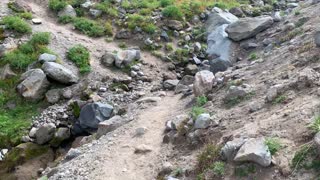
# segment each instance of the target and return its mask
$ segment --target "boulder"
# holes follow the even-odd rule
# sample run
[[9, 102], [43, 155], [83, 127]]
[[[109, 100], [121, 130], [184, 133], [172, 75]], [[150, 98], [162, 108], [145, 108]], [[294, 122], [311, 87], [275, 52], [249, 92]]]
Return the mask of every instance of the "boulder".
[[244, 17], [245, 15], [241, 8], [239, 7], [233, 7], [235, 8], [231, 8], [229, 11], [230, 13], [238, 17]]
[[58, 13], [58, 17], [64, 16], [68, 16], [75, 17], [77, 16], [75, 9], [70, 5], [67, 5], [65, 8]]
[[45, 95], [45, 97], [48, 103], [49, 102], [50, 104], [54, 104], [56, 103], [60, 100], [61, 94], [61, 90], [59, 89], [52, 89], [48, 91]]
[[97, 9], [89, 9], [89, 11], [90, 15], [94, 18], [97, 18], [102, 15], [102, 11]]
[[232, 161], [236, 155], [241, 146], [246, 142], [246, 140], [242, 138], [237, 138], [239, 139], [235, 139], [226, 143], [221, 149], [221, 154], [223, 159], [228, 161]]
[[116, 54], [115, 59], [115, 63], [116, 67], [121, 68], [122, 68], [127, 65], [129, 65], [132, 61], [137, 60], [139, 60], [141, 57], [140, 50], [130, 49], [128, 50], [120, 51]]
[[64, 127], [60, 127], [62, 128], [58, 128], [58, 129], [55, 133], [53, 138], [50, 143], [50, 145], [54, 147], [58, 147], [63, 141], [69, 139], [71, 135], [70, 130], [71, 129]]
[[178, 84], [179, 82], [179, 80], [167, 80], [165, 81], [164, 81], [163, 85], [164, 89], [170, 90], [174, 90]]
[[198, 66], [194, 64], [188, 64], [186, 68], [185, 66], [185, 74], [188, 75], [195, 75], [198, 71]]
[[132, 35], [130, 31], [125, 29], [121, 29], [123, 30], [118, 31], [115, 36], [115, 38], [120, 39], [130, 39]]
[[11, 78], [16, 76], [16, 75], [11, 69], [9, 64], [7, 64], [2, 68], [0, 70], [0, 80], [3, 80]]
[[214, 7], [212, 11], [209, 16], [208, 20], [206, 22], [206, 28], [208, 33], [212, 32], [213, 31], [218, 27], [225, 24], [229, 24], [237, 21], [238, 19], [237, 17], [230, 13], [226, 11], [224, 11], [217, 7]]
[[42, 99], [50, 84], [46, 77], [46, 76], [42, 70], [40, 69], [32, 69], [22, 74], [20, 80], [21, 81], [19, 85], [17, 87], [18, 92], [25, 98], [29, 100], [36, 101]]
[[200, 114], [197, 118], [195, 122], [194, 127], [196, 129], [205, 129], [209, 127], [211, 122], [212, 122], [212, 120], [210, 114], [204, 113], [205, 114]]
[[42, 24], [42, 20], [38, 18], [34, 18], [31, 20], [33, 24], [37, 25]]
[[241, 147], [237, 153], [235, 159], [234, 157], [234, 161], [239, 162], [254, 162], [264, 167], [268, 167], [271, 163], [271, 154], [268, 148], [265, 144], [265, 142], [263, 138], [258, 138], [260, 139], [250, 139], [245, 142]]
[[177, 116], [171, 120], [166, 123], [166, 129], [167, 131], [174, 130], [179, 130], [177, 129], [183, 125], [183, 124], [189, 120], [189, 116], [187, 115], [179, 115]]
[[231, 24], [226, 28], [226, 32], [228, 33], [228, 37], [235, 41], [239, 41], [250, 38], [258, 34], [258, 33], [267, 29], [273, 24], [273, 18], [269, 16], [261, 16], [259, 17], [249, 18], [244, 18]]
[[52, 54], [44, 53], [40, 55], [38, 59], [38, 61], [42, 64], [46, 62], [56, 62], [57, 58], [57, 56]]
[[167, 24], [167, 25], [170, 29], [179, 31], [183, 29], [183, 23], [179, 21], [175, 20], [169, 20]]
[[79, 77], [73, 73], [73, 72], [62, 65], [54, 62], [45, 62], [42, 66], [42, 68], [46, 75], [53, 79], [54, 80], [64, 84], [70, 84], [77, 83], [79, 79]]
[[56, 130], [56, 126], [52, 123], [47, 123], [49, 124], [46, 124], [38, 128], [35, 134], [35, 142], [40, 145], [44, 144], [50, 141], [54, 136], [55, 130]]
[[225, 97], [225, 100], [233, 100], [239, 98], [243, 98], [248, 95], [251, 91], [251, 88], [247, 85], [243, 84], [245, 85], [239, 86], [230, 86], [227, 93]]
[[106, 53], [102, 56], [101, 60], [101, 64], [107, 67], [112, 67], [114, 64], [115, 60], [115, 56], [114, 54], [109, 52], [104, 52]]
[[215, 77], [212, 72], [205, 70], [198, 72], [195, 76], [195, 80], [193, 85], [193, 89], [195, 96], [199, 96], [204, 95], [211, 91], [212, 89], [213, 84], [215, 79]]
[[99, 123], [96, 137], [99, 138], [104, 135], [105, 135], [110, 132], [113, 131], [119, 127], [126, 123], [126, 120], [120, 116], [116, 115], [118, 116], [113, 116], [113, 117], [105, 121]]
[[97, 102], [93, 103], [91, 103], [86, 105], [83, 107], [82, 107], [78, 121], [81, 128], [89, 133], [98, 129], [98, 127], [99, 123], [109, 119], [112, 115], [113, 111], [113, 106], [109, 105], [110, 104], [105, 104]]

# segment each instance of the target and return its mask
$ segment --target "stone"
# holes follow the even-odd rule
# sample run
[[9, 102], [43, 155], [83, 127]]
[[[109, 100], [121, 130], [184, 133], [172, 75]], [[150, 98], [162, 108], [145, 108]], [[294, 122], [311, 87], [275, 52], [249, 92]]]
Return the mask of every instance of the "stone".
[[51, 140], [50, 145], [54, 147], [58, 147], [62, 142], [70, 138], [71, 134], [70, 129], [65, 127], [61, 127], [60, 129], [59, 127], [55, 134], [53, 138], [53, 140]]
[[75, 17], [77, 16], [75, 9], [70, 5], [67, 5], [65, 8], [58, 13], [58, 17], [64, 16], [68, 16]]
[[7, 64], [1, 68], [0, 71], [0, 80], [4, 80], [7, 79], [17, 76], [16, 73], [13, 72], [10, 67], [10, 64]]
[[97, 18], [101, 16], [102, 15], [102, 11], [97, 9], [89, 9], [89, 13], [93, 18]]
[[316, 4], [320, 2], [320, 0], [312, 0], [312, 4]]
[[54, 80], [64, 84], [71, 84], [76, 83], [79, 81], [79, 77], [73, 73], [73, 72], [62, 65], [54, 62], [46, 62], [42, 65], [42, 69], [45, 73], [48, 76]]
[[73, 96], [72, 90], [68, 88], [63, 90], [62, 89], [62, 94], [63, 98], [67, 99], [71, 99]]
[[166, 31], [162, 31], [160, 35], [160, 37], [163, 41], [168, 42], [170, 41], [170, 39]]
[[320, 31], [317, 31], [314, 36], [314, 41], [317, 47], [320, 47]]
[[214, 7], [212, 11], [209, 16], [208, 20], [206, 22], [206, 28], [208, 33], [210, 33], [213, 31], [218, 27], [225, 24], [229, 24], [238, 21], [238, 18], [232, 14], [226, 11], [224, 11], [217, 7]]
[[152, 148], [151, 147], [144, 144], [140, 145], [136, 147], [135, 148], [134, 153], [137, 154], [143, 154], [148, 153], [152, 151]]
[[131, 49], [129, 50], [120, 51], [116, 54], [115, 59], [115, 63], [116, 67], [121, 68], [122, 68], [127, 65], [131, 63], [131, 62], [135, 60], [139, 60], [141, 58], [141, 54], [140, 50]]
[[104, 104], [99, 102], [94, 102], [96, 103], [91, 103], [87, 104], [81, 109], [80, 114], [78, 121], [81, 128], [89, 133], [98, 129], [99, 123], [109, 119], [112, 115], [113, 111], [113, 106], [112, 106], [108, 104]]
[[70, 160], [75, 158], [81, 155], [83, 153], [78, 149], [71, 148], [68, 152], [66, 156], [65, 157], [66, 160]]
[[32, 9], [28, 2], [25, 2], [25, 0], [14, 0], [16, 1], [12, 1], [11, 7], [12, 5], [14, 10], [15, 8], [15, 12], [16, 11], [21, 13], [22, 12], [32, 12]]
[[80, 5], [82, 8], [88, 9], [94, 5], [94, 3], [90, 1], [88, 1]]
[[33, 24], [37, 25], [42, 24], [42, 20], [37, 18], [33, 18], [32, 21]]
[[[200, 52], [202, 48], [202, 46], [200, 42], [195, 42], [195, 44], [193, 45], [195, 52]], [[196, 56], [195, 55], [195, 57], [196, 57]]]
[[239, 41], [250, 38], [263, 31], [269, 28], [273, 23], [273, 18], [269, 16], [259, 16], [261, 17], [248, 18], [244, 18], [231, 24], [226, 28], [226, 32], [228, 33], [228, 37], [235, 41]]
[[188, 85], [194, 84], [193, 83], [195, 79], [195, 77], [190, 75], [187, 75], [183, 76], [184, 77], [180, 80], [179, 84], [185, 85], [189, 86]]
[[233, 7], [235, 8], [231, 8], [229, 11], [230, 13], [240, 18], [240, 17], [244, 17], [245, 15], [241, 8], [239, 7]]
[[185, 74], [188, 75], [194, 75], [198, 72], [198, 68], [197, 65], [193, 64], [188, 64], [185, 69]]
[[130, 39], [132, 35], [130, 31], [125, 29], [122, 29], [116, 33], [115, 38], [120, 39]]
[[178, 130], [179, 127], [183, 126], [183, 124], [189, 120], [189, 116], [187, 115], [179, 115], [177, 116], [171, 120], [166, 123], [166, 129], [167, 131], [172, 130]]
[[42, 99], [50, 84], [46, 77], [46, 76], [42, 70], [40, 69], [33, 69], [26, 72], [21, 75], [20, 80], [21, 81], [17, 87], [17, 89], [20, 95], [28, 100], [35, 101]]
[[136, 101], [138, 103], [150, 103], [157, 102], [161, 101], [161, 97], [145, 97]]
[[174, 90], [178, 84], [179, 82], [179, 80], [167, 80], [165, 81], [164, 81], [163, 85], [164, 89], [170, 90]]
[[316, 133], [316, 135], [314, 137], [314, 142], [318, 152], [320, 153], [320, 132]]
[[116, 115], [118, 116], [113, 116], [113, 117], [105, 121], [100, 122], [98, 126], [97, 134], [97, 138], [101, 138], [100, 137], [107, 134], [108, 133], [113, 131], [119, 127], [126, 123], [126, 120], [120, 116]]
[[295, 8], [299, 6], [299, 4], [297, 3], [288, 3], [287, 6], [289, 8]]
[[42, 64], [46, 62], [56, 62], [57, 58], [57, 56], [52, 54], [44, 53], [40, 55], [38, 59], [38, 61]]
[[49, 102], [50, 104], [54, 104], [56, 103], [60, 100], [61, 94], [61, 93], [60, 89], [52, 89], [48, 91], [45, 95], [45, 97], [48, 103]]
[[243, 84], [245, 85], [237, 86], [230, 86], [226, 95], [225, 98], [226, 101], [231, 100], [237, 99], [239, 98], [243, 98], [247, 96], [252, 90], [251, 90], [250, 86]]
[[248, 139], [241, 147], [237, 153], [234, 159], [234, 161], [239, 162], [253, 162], [258, 164], [264, 167], [268, 167], [271, 163], [271, 154], [268, 148], [265, 144], [265, 140], [262, 138], [258, 138], [260, 139]]
[[210, 114], [204, 113], [205, 114], [200, 114], [197, 118], [195, 122], [194, 127], [196, 129], [205, 129], [209, 127], [211, 122], [212, 122], [212, 118], [211, 118]]
[[35, 135], [38, 129], [34, 127], [32, 127], [29, 133], [29, 137], [33, 138], [37, 137]]
[[212, 88], [215, 78], [215, 77], [212, 72], [205, 70], [198, 72], [195, 76], [195, 80], [193, 86], [193, 91], [195, 95], [195, 96], [199, 96], [204, 95], [208, 93], [212, 90], [213, 86]]
[[246, 140], [242, 138], [238, 138], [231, 141], [228, 141], [221, 149], [221, 154], [223, 159], [228, 161], [232, 161], [236, 155], [241, 146], [246, 142]]
[[53, 138], [55, 133], [56, 127], [53, 123], [50, 123], [46, 124], [42, 126], [40, 126], [37, 130], [35, 134], [35, 142], [40, 145], [44, 144], [48, 142]]
[[276, 11], [273, 16], [274, 23], [275, 22], [280, 22], [282, 19], [282, 15], [281, 17], [280, 11]]
[[106, 53], [102, 56], [100, 61], [102, 65], [106, 66], [107, 67], [112, 67], [114, 65], [115, 59], [116, 58], [114, 54], [109, 52], [104, 52]]
[[169, 20], [167, 23], [167, 25], [170, 29], [179, 31], [183, 29], [183, 25], [182, 22], [175, 20]]

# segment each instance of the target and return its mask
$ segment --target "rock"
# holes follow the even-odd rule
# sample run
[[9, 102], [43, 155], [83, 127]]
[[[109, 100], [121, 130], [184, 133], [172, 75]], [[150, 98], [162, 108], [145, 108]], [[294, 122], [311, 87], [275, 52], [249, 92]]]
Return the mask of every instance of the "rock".
[[137, 154], [144, 154], [152, 151], [152, 148], [149, 146], [143, 144], [138, 146], [135, 148], [135, 149], [134, 153]]
[[197, 65], [193, 64], [188, 64], [186, 68], [185, 69], [185, 74], [188, 75], [194, 75], [198, 72], [198, 68]]
[[55, 134], [56, 127], [53, 123], [49, 123], [39, 127], [36, 132], [35, 135], [35, 140], [36, 138], [35, 142], [40, 145], [44, 144], [48, 142], [54, 137], [54, 132]]
[[197, 118], [195, 122], [194, 127], [196, 129], [205, 129], [209, 127], [211, 122], [212, 122], [212, 120], [210, 114], [204, 113], [205, 114], [200, 114]]
[[276, 85], [271, 87], [270, 87], [267, 92], [265, 100], [267, 101], [265, 102], [271, 102], [275, 100], [281, 92], [282, 86], [280, 85]]
[[116, 67], [121, 68], [122, 68], [127, 65], [131, 63], [131, 62], [135, 60], [139, 60], [141, 57], [140, 50], [137, 50], [132, 49], [128, 50], [120, 51], [116, 54], [115, 59], [115, 63]]
[[241, 44], [240, 42], [240, 47], [246, 50], [248, 50], [256, 48], [260, 45], [257, 44], [252, 42], [242, 42]]
[[150, 38], [147, 38], [144, 42], [145, 45], [150, 46], [154, 43]]
[[229, 11], [230, 13], [240, 18], [240, 17], [244, 17], [245, 16], [244, 13], [240, 7], [233, 7], [235, 8], [231, 8]]
[[123, 30], [118, 31], [115, 36], [115, 38], [120, 39], [130, 39], [132, 35], [130, 31], [125, 29], [121, 29]]
[[104, 52], [106, 53], [102, 56], [101, 60], [101, 64], [107, 67], [112, 67], [114, 64], [115, 60], [115, 56], [114, 54], [109, 52]]
[[299, 72], [298, 77], [296, 81], [296, 88], [301, 90], [307, 87], [312, 87], [319, 84], [320, 74], [313, 69], [309, 67], [307, 67], [305, 68]]
[[89, 9], [89, 13], [93, 18], [97, 18], [102, 15], [102, 11], [97, 9]]
[[170, 41], [170, 39], [166, 31], [162, 31], [160, 35], [160, 36], [163, 41], [168, 42]]
[[234, 161], [239, 162], [249, 161], [250, 162], [254, 162], [264, 167], [268, 167], [271, 163], [271, 155], [269, 150], [267, 146], [266, 146], [263, 138], [258, 138], [260, 139], [250, 139], [245, 142], [241, 147], [238, 152], [235, 158], [234, 157]]
[[230, 86], [227, 93], [225, 97], [225, 100], [232, 100], [240, 98], [244, 98], [245, 97], [251, 92], [251, 88], [247, 85], [244, 85], [240, 86]]
[[63, 128], [58, 128], [58, 129], [55, 134], [53, 139], [51, 140], [50, 145], [54, 147], [58, 147], [62, 142], [70, 138], [71, 135], [70, 130], [69, 128], [61, 127]]
[[166, 24], [170, 29], [179, 31], [183, 29], [183, 25], [182, 22], [175, 20], [169, 20], [167, 24]]
[[7, 65], [3, 66], [4, 67], [0, 69], [0, 80], [10, 79], [11, 78], [16, 76], [16, 74], [11, 70], [10, 65], [11, 64], [5, 64]]
[[33, 18], [32, 21], [33, 24], [37, 25], [42, 24], [42, 20], [37, 18]]
[[320, 2], [320, 0], [312, 0], [312, 4], [316, 4]]
[[187, 75], [183, 76], [184, 77], [180, 80], [179, 84], [185, 85], [189, 86], [188, 85], [194, 84], [193, 83], [195, 79], [196, 78], [190, 75]]
[[251, 102], [249, 105], [249, 112], [252, 113], [258, 111], [263, 108], [263, 104], [258, 102]]
[[320, 31], [318, 31], [315, 33], [314, 40], [314, 41], [317, 47], [320, 47]]
[[210, 33], [213, 31], [218, 27], [225, 24], [229, 24], [237, 21], [238, 19], [237, 17], [230, 13], [226, 11], [224, 11], [217, 7], [214, 7], [212, 11], [209, 16], [208, 20], [206, 22], [206, 28], [208, 33]]
[[34, 127], [33, 126], [29, 133], [29, 137], [33, 138], [37, 137], [35, 136], [38, 129]]
[[195, 80], [193, 85], [193, 89], [195, 96], [199, 96], [204, 95], [211, 91], [212, 89], [213, 83], [215, 79], [215, 78], [212, 72], [205, 70], [198, 72], [195, 76]]
[[49, 104], [54, 104], [58, 102], [59, 101], [61, 96], [61, 92], [60, 89], [52, 89], [48, 91], [45, 95], [47, 102], [51, 103]]
[[78, 149], [71, 148], [68, 152], [65, 158], [66, 160], [70, 160], [75, 158], [81, 155], [83, 153]]
[[240, 41], [254, 36], [260, 32], [265, 30], [269, 28], [273, 23], [273, 18], [269, 16], [259, 16], [261, 17], [249, 18], [244, 18], [231, 24], [226, 28], [226, 32], [228, 33], [228, 37], [235, 41]]
[[15, 11], [22, 13], [23, 12], [32, 12], [32, 9], [28, 2], [26, 2], [23, 0], [17, 0], [10, 2], [12, 3], [11, 5]]
[[161, 101], [161, 98], [159, 97], [145, 97], [141, 99], [140, 99], [137, 101], [135, 102], [140, 103], [149, 103]]
[[237, 138], [239, 139], [235, 139], [226, 143], [221, 149], [221, 154], [223, 159], [228, 161], [232, 161], [236, 155], [241, 146], [246, 142], [246, 140], [242, 138]]
[[170, 90], [174, 90], [179, 82], [179, 80], [168, 80], [164, 81], [163, 85], [164, 89]]
[[167, 131], [174, 130], [178, 130], [180, 126], [181, 127], [189, 120], [189, 116], [187, 115], [180, 115], [176, 116], [173, 120], [168, 121], [166, 124], [166, 129]]
[[79, 79], [80, 78], [76, 75], [70, 70], [60, 64], [53, 62], [45, 62], [42, 66], [42, 68], [46, 75], [55, 80], [61, 83], [66, 84], [70, 84], [77, 83]]
[[56, 62], [57, 58], [57, 56], [52, 54], [44, 53], [40, 55], [38, 59], [38, 61], [42, 64], [46, 62]]
[[318, 132], [314, 137], [314, 142], [316, 147], [319, 153], [320, 151], [320, 132]]
[[255, 7], [260, 7], [264, 6], [264, 1], [260, 0], [251, 0], [251, 1]]
[[65, 88], [62, 92], [62, 94], [63, 98], [67, 99], [71, 99], [73, 96], [72, 90], [68, 88], [66, 90]]
[[110, 132], [113, 131], [119, 127], [126, 123], [126, 120], [124, 119], [120, 116], [113, 116], [113, 117], [105, 121], [99, 123], [96, 137], [99, 138], [104, 135], [105, 135]]
[[207, 40], [208, 48], [206, 52], [209, 56], [210, 60], [210, 69], [214, 74], [220, 71], [225, 71], [229, 67], [232, 65], [230, 57], [234, 50], [232, 41], [228, 38], [228, 34], [225, 32], [225, 28], [229, 25], [225, 24], [218, 27], [213, 31], [210, 33]]
[[97, 102], [93, 103], [86, 104], [84, 107], [82, 107], [78, 121], [81, 128], [89, 133], [93, 133], [91, 132], [98, 129], [98, 127], [99, 123], [109, 119], [112, 115], [113, 111], [113, 106], [109, 105], [110, 104], [105, 104]]
[[94, 5], [94, 3], [90, 1], [88, 1], [80, 5], [82, 8], [88, 9]]
[[58, 13], [58, 17], [65, 16], [67, 16], [76, 17], [77, 15], [75, 10], [71, 5], [67, 5], [63, 10]]
[[299, 6], [299, 4], [297, 3], [288, 3], [287, 6], [289, 8], [295, 8]]
[[29, 100], [35, 101], [39, 100], [43, 98], [46, 91], [50, 84], [46, 77], [46, 76], [42, 70], [40, 69], [32, 69], [22, 74], [20, 80], [21, 82], [17, 87], [18, 92], [25, 98]]
[[[202, 48], [202, 46], [200, 42], [197, 42], [193, 45], [195, 52], [200, 52]], [[195, 55], [195, 57], [196, 57], [196, 56]]]
[[276, 11], [274, 14], [273, 18], [274, 22], [280, 22], [282, 19], [280, 12], [281, 11]]

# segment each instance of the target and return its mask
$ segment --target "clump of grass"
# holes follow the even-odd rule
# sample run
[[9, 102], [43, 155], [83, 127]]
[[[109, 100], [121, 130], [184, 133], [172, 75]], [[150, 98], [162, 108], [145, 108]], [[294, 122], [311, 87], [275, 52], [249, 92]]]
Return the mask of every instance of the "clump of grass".
[[153, 20], [149, 17], [144, 16], [137, 14], [133, 14], [128, 16], [128, 28], [132, 30], [133, 30], [137, 27], [139, 27], [144, 31], [150, 34], [154, 34], [156, 32], [157, 28], [157, 26], [153, 24]]
[[234, 172], [235, 176], [240, 177], [245, 177], [256, 172], [256, 168], [254, 164], [247, 164], [243, 165], [236, 167]]
[[121, 44], [120, 42], [118, 46], [122, 49], [128, 48], [127, 47], [127, 46], [125, 42], [121, 42]]
[[246, 95], [242, 97], [238, 97], [226, 99], [224, 99], [224, 102], [227, 108], [229, 108], [233, 107], [242, 102], [246, 100], [248, 100], [252, 98], [255, 94], [255, 92], [251, 92]]
[[225, 173], [225, 163], [220, 161], [216, 161], [218, 162], [214, 162], [211, 167], [212, 170], [215, 175], [219, 176], [223, 176]]
[[97, 23], [95, 21], [84, 18], [76, 18], [73, 23], [76, 29], [85, 34], [91, 37], [100, 37], [104, 35], [105, 35], [105, 28]]
[[172, 0], [160, 0], [160, 3], [161, 7], [166, 7], [170, 5], [173, 5], [174, 1]]
[[220, 151], [221, 147], [211, 144], [207, 144], [209, 145], [206, 145], [202, 152], [197, 156], [197, 168], [196, 170], [198, 175], [197, 178], [199, 179], [203, 179], [203, 174], [206, 170], [210, 169], [214, 170], [217, 174], [224, 173], [224, 165], [215, 162], [218, 161], [220, 157]]
[[2, 19], [2, 23], [5, 25], [6, 29], [14, 31], [15, 33], [22, 34], [27, 34], [31, 33], [32, 30], [29, 24], [22, 19], [21, 17], [15, 16], [6, 16]]
[[117, 9], [116, 9], [113, 7], [111, 2], [109, 1], [105, 1], [103, 2], [102, 2], [95, 4], [95, 8], [102, 11], [103, 13], [112, 17], [116, 17], [118, 16], [118, 12]]
[[63, 24], [67, 24], [73, 22], [74, 18], [72, 16], [64, 15], [62, 16], [61, 16], [58, 18], [58, 22]]
[[249, 60], [252, 61], [257, 59], [258, 57], [256, 53], [251, 53], [249, 56]]
[[207, 97], [203, 95], [196, 98], [196, 103], [198, 107], [204, 106], [208, 101]]
[[64, 0], [49, 0], [49, 9], [53, 11], [58, 12], [65, 8], [67, 6], [67, 2]]
[[201, 114], [206, 113], [206, 110], [204, 108], [200, 107], [194, 106], [192, 109], [190, 114], [191, 116], [194, 120]]
[[282, 148], [282, 146], [279, 140], [280, 139], [274, 138], [268, 138], [265, 140], [265, 144], [268, 148], [271, 154], [272, 155], [273, 155], [277, 152]]
[[320, 116], [319, 116], [317, 117], [316, 117], [314, 121], [309, 125], [309, 127], [312, 131], [316, 133], [320, 132]]
[[313, 161], [309, 158], [316, 156], [317, 152], [315, 146], [311, 143], [310, 143], [302, 146], [295, 154], [292, 160], [290, 165], [293, 170], [294, 171], [298, 169], [299, 168], [303, 168], [307, 167], [308, 163]]
[[170, 5], [163, 9], [162, 14], [165, 17], [172, 19], [181, 20], [183, 18], [183, 14], [180, 9], [176, 6], [174, 5]]
[[28, 12], [22, 12], [24, 13], [19, 13], [18, 16], [24, 19], [30, 20], [31, 18], [32, 20], [32, 13]]
[[172, 43], [168, 43], [165, 45], [165, 49], [168, 51], [173, 51], [173, 44]]
[[281, 104], [286, 102], [287, 98], [288, 97], [284, 95], [280, 95], [278, 96], [273, 100], [272, 104]]
[[113, 30], [112, 25], [108, 20], [105, 24], [105, 31], [106, 35], [112, 36], [113, 34]]
[[81, 74], [85, 73], [90, 72], [91, 68], [90, 67], [90, 61], [89, 63], [90, 58], [90, 54], [88, 50], [88, 49], [81, 45], [77, 45], [71, 48], [70, 48], [67, 54], [67, 58], [75, 63], [79, 68], [79, 70]]
[[297, 16], [301, 14], [301, 12], [297, 10], [297, 11], [294, 12], [294, 15]]

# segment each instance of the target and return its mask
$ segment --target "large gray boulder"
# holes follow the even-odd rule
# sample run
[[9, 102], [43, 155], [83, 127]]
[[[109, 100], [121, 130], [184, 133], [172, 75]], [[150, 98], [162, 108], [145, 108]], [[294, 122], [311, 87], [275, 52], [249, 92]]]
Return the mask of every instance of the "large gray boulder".
[[64, 84], [70, 84], [77, 83], [79, 79], [79, 77], [73, 73], [73, 72], [62, 65], [54, 62], [45, 62], [42, 66], [42, 68], [46, 75], [53, 79], [54, 80]]
[[99, 123], [97, 133], [97, 138], [99, 138], [104, 135], [105, 135], [110, 132], [113, 131], [119, 127], [126, 123], [126, 119], [125, 119], [120, 116], [113, 116], [113, 117], [105, 121]]
[[109, 52], [105, 52], [105, 53], [102, 57], [100, 61], [102, 65], [106, 66], [107, 67], [112, 67], [114, 65], [115, 59], [115, 55], [113, 53]]
[[91, 103], [84, 106], [81, 110], [79, 119], [78, 119], [81, 129], [86, 131], [90, 133], [93, 131], [97, 130], [98, 128], [99, 123], [109, 119], [112, 115], [113, 111], [113, 106], [109, 105], [110, 104], [105, 104], [97, 102], [93, 103]]
[[210, 115], [211, 114], [205, 113], [201, 114], [200, 114], [197, 118], [195, 122], [194, 127], [196, 129], [205, 129], [209, 127], [211, 122], [212, 122], [212, 119]]
[[116, 55], [115, 59], [115, 63], [116, 67], [121, 68], [122, 68], [127, 65], [129, 65], [132, 61], [137, 60], [138, 60], [142, 57], [141, 56], [140, 50], [130, 49], [129, 50], [119, 51]]
[[67, 5], [65, 8], [58, 13], [58, 17], [65, 16], [77, 17], [75, 16], [77, 15], [75, 10], [71, 5]]
[[50, 84], [46, 77], [45, 73], [40, 69], [32, 69], [22, 74], [20, 80], [21, 81], [19, 85], [17, 86], [17, 90], [21, 96], [29, 100], [36, 101], [42, 99]]
[[224, 160], [231, 161], [233, 160], [241, 146], [246, 142], [246, 140], [242, 138], [237, 138], [239, 139], [235, 139], [226, 143], [221, 149], [221, 155]]
[[40, 145], [44, 144], [48, 142], [53, 138], [55, 133], [56, 127], [53, 123], [48, 123], [50, 124], [46, 124], [38, 128], [35, 134], [35, 142]]
[[56, 62], [57, 58], [57, 56], [52, 54], [46, 53], [44, 53], [40, 55], [38, 59], [38, 60], [40, 63], [49, 62]]
[[258, 17], [250, 18], [249, 17], [241, 19], [235, 22], [230, 24], [226, 29], [226, 31], [228, 34], [229, 38], [230, 38], [235, 41], [239, 41], [250, 38], [267, 29], [274, 23], [273, 18], [269, 16], [262, 16]]
[[258, 138], [260, 139], [250, 139], [243, 144], [239, 150], [235, 158], [234, 157], [234, 161], [239, 162], [254, 162], [264, 167], [266, 167], [270, 165], [271, 163], [271, 154], [268, 148], [265, 144], [265, 140], [262, 138]]
[[207, 70], [202, 70], [204, 71], [199, 71], [195, 76], [195, 80], [193, 86], [194, 95], [197, 96], [205, 95], [206, 94], [212, 90], [215, 77], [212, 72], [211, 72]]
[[218, 27], [224, 24], [229, 24], [237, 21], [239, 19], [234, 15], [232, 14], [227, 11], [221, 10], [220, 8], [216, 7], [215, 6], [209, 16], [208, 20], [206, 22], [206, 26], [207, 32], [211, 32], [215, 30]]

